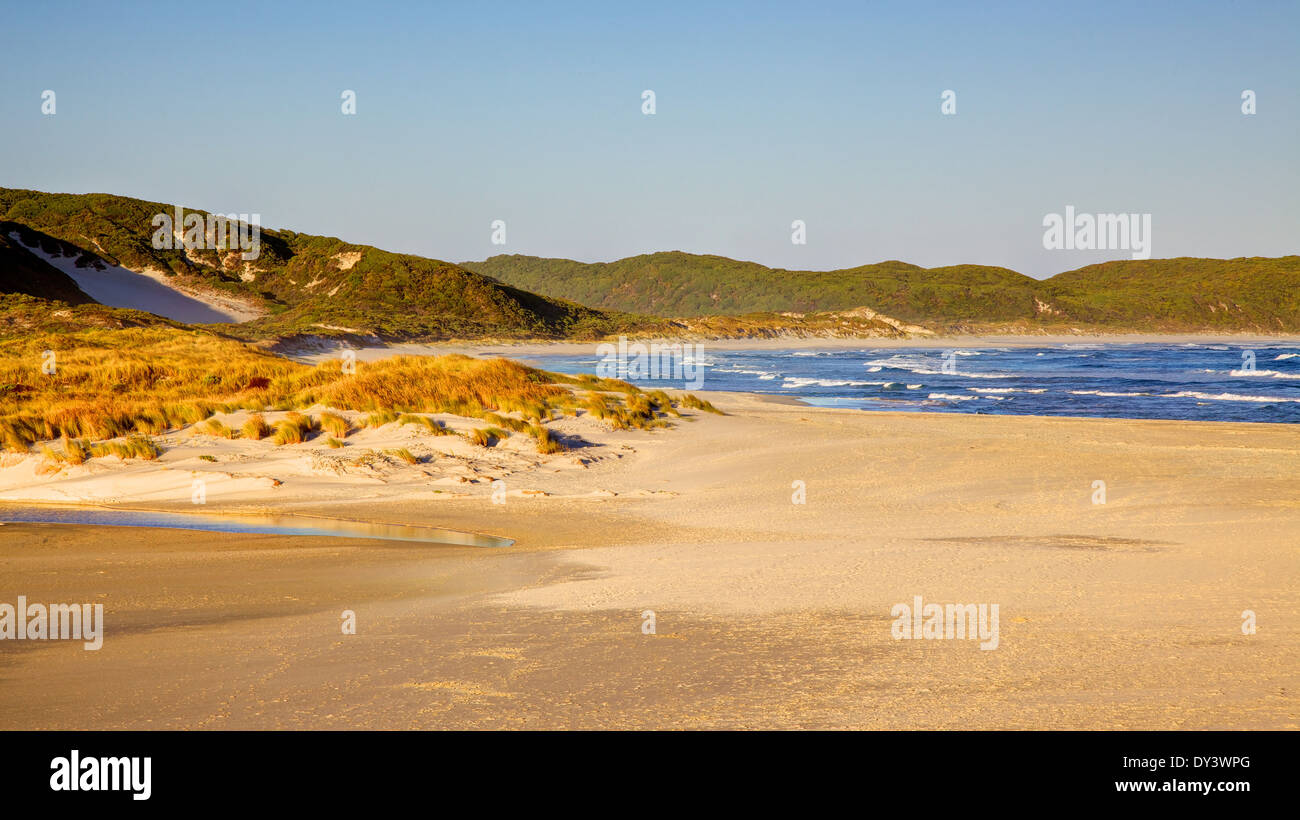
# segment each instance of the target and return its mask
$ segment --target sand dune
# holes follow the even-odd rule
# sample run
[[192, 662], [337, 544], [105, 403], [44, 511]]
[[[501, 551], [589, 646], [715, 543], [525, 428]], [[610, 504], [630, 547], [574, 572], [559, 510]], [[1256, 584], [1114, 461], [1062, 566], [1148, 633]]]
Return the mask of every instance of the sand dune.
[[[137, 272], [100, 261], [84, 266], [77, 265], [81, 256], [51, 255], [39, 248], [24, 245], [28, 250], [72, 278], [87, 295], [104, 305], [141, 310], [185, 323], [237, 323], [256, 318], [260, 313], [235, 299], [192, 289], [182, 290], [174, 278], [155, 271]], [[17, 233], [12, 233], [11, 238], [22, 241]]]

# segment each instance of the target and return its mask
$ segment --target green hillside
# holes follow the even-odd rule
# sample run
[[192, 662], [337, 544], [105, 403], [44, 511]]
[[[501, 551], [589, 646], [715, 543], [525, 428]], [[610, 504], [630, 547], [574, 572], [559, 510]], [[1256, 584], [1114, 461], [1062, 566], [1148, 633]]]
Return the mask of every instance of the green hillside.
[[1227, 260], [1191, 258], [1116, 261], [1089, 266], [1053, 276], [1042, 283], [1043, 298], [1078, 322], [1150, 328], [1154, 330], [1178, 330], [1295, 332], [1300, 329], [1300, 255], [1277, 258], [1240, 258]]
[[1124, 260], [1086, 267], [1040, 281], [1004, 268], [964, 265], [928, 269], [893, 261], [834, 271], [788, 271], [716, 256], [671, 252], [632, 257], [610, 263], [585, 263], [506, 254], [462, 266], [525, 289], [610, 310], [679, 317], [739, 314], [764, 311], [838, 311], [865, 305], [891, 317], [941, 330], [1029, 332], [1073, 327], [1138, 331], [1300, 331], [1300, 256], [1276, 258]]
[[[508, 254], [461, 265], [288, 230], [261, 230], [259, 257], [245, 261], [239, 249], [153, 248], [154, 215], [176, 213], [172, 205], [104, 194], [56, 194], [0, 188], [0, 294], [20, 294], [81, 305], [91, 300], [70, 279], [28, 249], [39, 249], [166, 275], [183, 291], [236, 301], [259, 319], [212, 327], [242, 339], [291, 341], [304, 337], [377, 337], [386, 341], [465, 339], [591, 339], [620, 334], [780, 335], [899, 334], [904, 323], [939, 332], [1043, 332], [1076, 330], [1146, 332], [1300, 332], [1300, 257], [1267, 258], [1126, 260], [1088, 266], [1040, 281], [1005, 268], [969, 264], [929, 269], [894, 260], [835, 271], [790, 271], [714, 255], [662, 252], [598, 264]], [[860, 307], [881, 313], [884, 318], [852, 313]]]
[[[172, 205], [104, 194], [50, 194], [29, 190], [0, 189], [0, 219], [18, 231], [27, 245], [59, 246], [65, 254], [73, 248], [129, 269], [161, 271], [192, 291], [209, 291], [238, 299], [264, 316], [251, 322], [223, 327], [224, 332], [248, 338], [351, 334], [374, 335], [389, 340], [468, 338], [588, 338], [638, 327], [645, 322], [520, 290], [446, 262], [285, 230], [261, 230], [259, 257], [248, 262], [237, 249], [215, 250], [155, 249], [152, 243], [154, 214], [173, 214]], [[198, 213], [207, 218], [207, 212], [185, 209], [183, 214]]]
[[605, 309], [664, 316], [685, 317], [779, 311], [807, 312], [845, 310], [865, 305], [902, 320], [918, 322], [933, 319], [1006, 321], [1032, 313], [1035, 280], [1007, 269], [972, 265], [931, 269], [894, 261], [829, 272], [783, 270], [717, 256], [667, 252], [633, 257], [610, 263], [580, 263], [569, 260], [510, 255], [461, 265], [519, 287]]

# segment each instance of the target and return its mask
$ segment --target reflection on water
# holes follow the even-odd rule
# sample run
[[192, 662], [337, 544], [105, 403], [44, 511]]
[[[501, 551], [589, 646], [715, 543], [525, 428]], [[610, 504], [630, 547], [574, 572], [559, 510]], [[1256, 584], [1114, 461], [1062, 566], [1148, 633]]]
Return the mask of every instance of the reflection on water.
[[347, 537], [484, 547], [507, 547], [515, 543], [509, 539], [426, 526], [390, 524], [295, 515], [213, 515], [55, 506], [33, 506], [13, 507], [0, 504], [0, 521], [9, 522], [77, 524], [198, 530], [238, 533]]

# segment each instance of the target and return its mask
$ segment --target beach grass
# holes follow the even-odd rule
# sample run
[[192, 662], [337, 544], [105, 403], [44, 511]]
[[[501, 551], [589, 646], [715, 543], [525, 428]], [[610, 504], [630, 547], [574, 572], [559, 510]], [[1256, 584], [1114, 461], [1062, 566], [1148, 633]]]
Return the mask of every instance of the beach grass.
[[[35, 444], [63, 439], [101, 441], [136, 436], [152, 436], [206, 422], [199, 432], [231, 439], [236, 433], [212, 415], [253, 411], [240, 430], [243, 437], [257, 441], [271, 434], [279, 444], [296, 443], [322, 427], [335, 438], [347, 437], [353, 428], [339, 412], [322, 411], [314, 423], [277, 423], [273, 432], [260, 413], [308, 410], [317, 406], [369, 414], [358, 426], [373, 427], [394, 421], [418, 424], [435, 436], [457, 434], [426, 414], [447, 414], [482, 420], [506, 437], [506, 430], [529, 433], [543, 449], [554, 445], [531, 431], [561, 414], [587, 410], [617, 429], [648, 429], [660, 426], [682, 406], [717, 412], [693, 396], [673, 400], [661, 391], [646, 393], [622, 381], [549, 373], [505, 359], [476, 359], [461, 355], [401, 356], [367, 363], [348, 373], [336, 359], [315, 366], [292, 361], [210, 332], [166, 326], [118, 328], [89, 327], [69, 332], [44, 331], [0, 338], [0, 443], [10, 451], [29, 452]], [[44, 371], [51, 350], [56, 368]]]

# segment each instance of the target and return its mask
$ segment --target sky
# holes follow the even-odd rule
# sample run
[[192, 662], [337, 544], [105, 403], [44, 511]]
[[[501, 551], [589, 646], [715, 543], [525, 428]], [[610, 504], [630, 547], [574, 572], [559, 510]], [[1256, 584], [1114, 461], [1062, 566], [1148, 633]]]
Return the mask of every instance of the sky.
[[[9, 3], [0, 35], [0, 187], [118, 194], [219, 212], [259, 214], [263, 224], [457, 262], [508, 252], [602, 262], [663, 249], [713, 253], [789, 269], [831, 269], [896, 259], [927, 266], [968, 263], [1005, 266], [1038, 277], [1132, 254], [1127, 250], [1045, 249], [1043, 218], [1065, 212], [1151, 214], [1151, 256], [1277, 256], [1300, 253], [1300, 2], [1006, 3], [729, 3], [657, 1], [653, 3], [67, 3]], [[344, 90], [356, 94], [356, 114], [342, 113]], [[793, 221], [804, 221], [806, 244], [792, 243]], [[493, 244], [493, 221], [505, 221], [505, 244]], [[55, 91], [55, 114], [41, 112], [45, 90]], [[955, 114], [942, 113], [942, 93], [955, 92]], [[1255, 114], [1242, 113], [1244, 90], [1255, 92]], [[642, 113], [645, 90], [654, 91], [655, 112]]]

